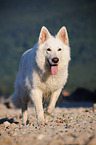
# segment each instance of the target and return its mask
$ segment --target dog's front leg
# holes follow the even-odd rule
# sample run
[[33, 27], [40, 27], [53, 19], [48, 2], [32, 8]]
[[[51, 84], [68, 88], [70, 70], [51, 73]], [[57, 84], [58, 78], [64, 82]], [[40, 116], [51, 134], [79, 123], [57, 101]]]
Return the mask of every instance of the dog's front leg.
[[35, 108], [37, 116], [37, 120], [39, 125], [42, 124], [44, 124], [44, 114], [42, 100], [42, 96], [43, 94], [41, 90], [39, 89], [33, 89], [31, 92], [31, 97], [33, 101]]
[[51, 94], [50, 99], [49, 105], [45, 111], [45, 120], [47, 124], [49, 116], [51, 113], [52, 113], [55, 107], [55, 105], [61, 92], [61, 89], [59, 89], [55, 91]]

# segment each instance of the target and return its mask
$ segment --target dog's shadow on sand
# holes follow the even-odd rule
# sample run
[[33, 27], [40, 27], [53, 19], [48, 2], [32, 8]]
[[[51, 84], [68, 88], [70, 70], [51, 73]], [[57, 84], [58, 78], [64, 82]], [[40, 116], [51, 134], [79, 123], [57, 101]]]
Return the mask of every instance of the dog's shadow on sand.
[[0, 119], [0, 124], [2, 124], [7, 121], [11, 124], [13, 123], [17, 124], [20, 123], [13, 120], [15, 119], [11, 118], [9, 120], [7, 116], [6, 118], [4, 118]]

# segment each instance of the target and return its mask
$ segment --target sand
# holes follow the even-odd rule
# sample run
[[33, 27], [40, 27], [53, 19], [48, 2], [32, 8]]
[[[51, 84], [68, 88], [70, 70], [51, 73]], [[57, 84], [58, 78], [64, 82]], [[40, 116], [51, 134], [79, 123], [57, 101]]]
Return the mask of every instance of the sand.
[[28, 112], [28, 118], [29, 122], [28, 125], [24, 126], [22, 124], [22, 119], [21, 110], [19, 109], [10, 108], [8, 109], [4, 104], [0, 104], [0, 145], [26, 145], [66, 145], [70, 144], [87, 145], [96, 145], [96, 111], [91, 107], [72, 107], [68, 108], [62, 107], [56, 107], [49, 120], [48, 124], [44, 126], [38, 126], [34, 107], [29, 107]]

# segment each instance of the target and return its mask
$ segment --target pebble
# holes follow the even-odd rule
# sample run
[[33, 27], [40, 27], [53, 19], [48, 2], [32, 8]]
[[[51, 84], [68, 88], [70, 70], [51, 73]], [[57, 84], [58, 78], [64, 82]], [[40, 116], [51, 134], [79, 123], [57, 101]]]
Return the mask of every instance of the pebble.
[[66, 123], [68, 123], [68, 120], [66, 119], [63, 121]]

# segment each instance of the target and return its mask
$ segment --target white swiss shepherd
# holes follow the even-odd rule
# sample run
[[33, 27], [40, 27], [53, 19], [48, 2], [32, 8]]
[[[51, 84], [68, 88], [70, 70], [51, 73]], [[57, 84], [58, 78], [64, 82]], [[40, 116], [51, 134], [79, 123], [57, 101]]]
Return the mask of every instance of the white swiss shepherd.
[[[23, 124], [26, 125], [27, 119], [27, 108], [29, 100], [32, 99], [33, 102], [36, 109], [37, 118], [38, 124], [43, 124], [48, 121], [47, 120], [49, 115], [51, 114], [55, 107], [56, 102], [59, 96], [61, 91], [65, 84], [67, 80], [68, 74], [68, 64], [70, 60], [70, 50], [68, 36], [66, 28], [63, 26], [54, 38], [49, 32], [46, 27], [42, 26], [38, 42], [32, 49], [30, 49], [23, 54], [20, 63], [19, 67], [19, 71], [15, 83], [15, 91], [13, 95], [12, 96], [12, 101], [15, 106], [19, 108], [22, 108], [23, 120]], [[42, 100], [50, 95], [50, 99], [49, 104], [46, 110], [45, 109], [45, 114], [44, 116], [44, 112]]]

